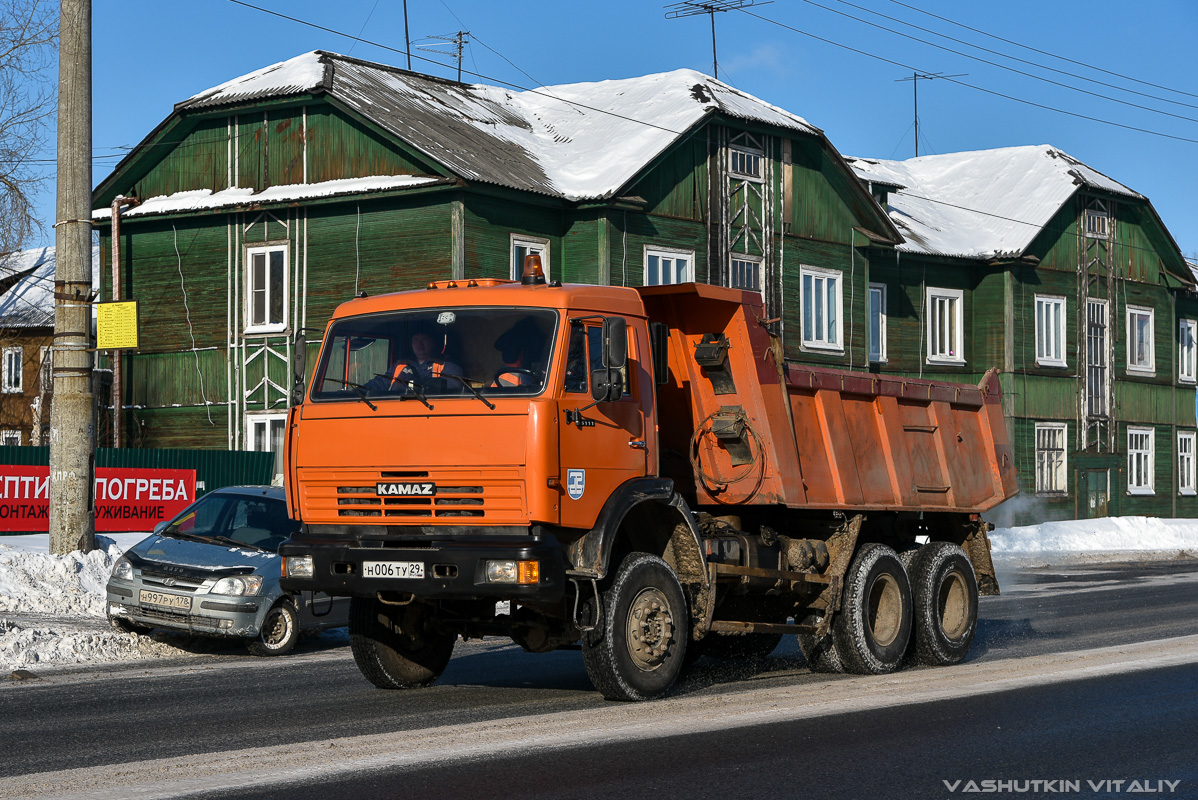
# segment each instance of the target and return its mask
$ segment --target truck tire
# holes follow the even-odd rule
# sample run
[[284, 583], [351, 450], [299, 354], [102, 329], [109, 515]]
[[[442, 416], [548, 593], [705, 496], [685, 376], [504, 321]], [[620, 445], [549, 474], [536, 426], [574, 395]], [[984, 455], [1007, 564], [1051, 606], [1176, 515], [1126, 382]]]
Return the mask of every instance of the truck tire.
[[404, 606], [386, 605], [374, 598], [353, 597], [350, 604], [349, 627], [351, 650], [361, 673], [375, 686], [386, 689], [404, 689], [428, 686], [438, 678], [449, 662], [456, 639], [456, 635], [437, 632], [429, 628], [431, 614], [426, 607], [415, 603]]
[[613, 583], [603, 594], [603, 611], [600, 626], [583, 636], [582, 649], [585, 667], [594, 686], [609, 700], [634, 701], [653, 699], [667, 693], [683, 667], [690, 623], [688, 607], [680, 584], [673, 570], [660, 557], [638, 552], [626, 557], [616, 573]]
[[917, 664], [940, 666], [960, 663], [968, 655], [977, 629], [978, 613], [978, 589], [973, 565], [961, 547], [949, 542], [930, 542], [917, 550], [908, 568], [913, 598], [914, 622], [914, 644], [912, 657]]
[[754, 661], [763, 659], [770, 655], [782, 640], [782, 634], [761, 634], [725, 635], [709, 634], [705, 640], [706, 644], [703, 655], [720, 660], [743, 660]]
[[841, 609], [833, 620], [832, 633], [838, 653], [847, 672], [859, 674], [887, 674], [899, 668], [910, 639], [912, 623], [912, 597], [908, 576], [898, 556], [890, 547], [876, 543], [867, 543], [860, 548], [846, 574]]

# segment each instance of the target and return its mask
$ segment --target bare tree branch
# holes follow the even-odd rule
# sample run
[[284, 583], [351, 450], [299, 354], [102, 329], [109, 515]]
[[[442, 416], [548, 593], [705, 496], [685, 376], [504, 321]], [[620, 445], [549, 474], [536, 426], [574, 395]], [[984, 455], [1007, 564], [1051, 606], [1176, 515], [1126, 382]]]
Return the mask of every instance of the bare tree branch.
[[56, 110], [56, 94], [53, 80], [57, 42], [58, 4], [47, 0], [0, 0], [0, 253], [13, 252], [21, 248], [33, 233], [43, 228], [43, 223], [34, 216], [32, 199], [41, 184], [49, 178], [50, 171], [44, 167], [47, 157], [46, 146]]

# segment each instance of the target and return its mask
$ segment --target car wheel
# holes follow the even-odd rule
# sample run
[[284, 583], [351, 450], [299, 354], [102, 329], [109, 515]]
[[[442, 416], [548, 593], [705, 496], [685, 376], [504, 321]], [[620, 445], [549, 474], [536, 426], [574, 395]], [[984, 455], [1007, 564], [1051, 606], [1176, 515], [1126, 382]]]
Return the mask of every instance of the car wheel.
[[349, 627], [351, 650], [361, 673], [377, 687], [387, 689], [406, 689], [427, 686], [433, 683], [447, 667], [457, 638], [455, 634], [437, 631], [435, 614], [428, 606], [416, 603], [400, 606], [384, 604], [374, 598], [353, 597], [350, 604]]
[[600, 626], [584, 635], [582, 645], [585, 668], [593, 684], [607, 699], [629, 701], [650, 699], [663, 695], [672, 685], [683, 667], [690, 623], [689, 613], [681, 586], [675, 573], [665, 561], [650, 554], [637, 552], [628, 556], [621, 565], [612, 584], [603, 597], [603, 612]]
[[247, 643], [249, 651], [255, 656], [277, 656], [286, 654], [293, 650], [300, 636], [300, 630], [298, 614], [291, 602], [284, 600], [274, 605], [266, 614], [258, 638]]

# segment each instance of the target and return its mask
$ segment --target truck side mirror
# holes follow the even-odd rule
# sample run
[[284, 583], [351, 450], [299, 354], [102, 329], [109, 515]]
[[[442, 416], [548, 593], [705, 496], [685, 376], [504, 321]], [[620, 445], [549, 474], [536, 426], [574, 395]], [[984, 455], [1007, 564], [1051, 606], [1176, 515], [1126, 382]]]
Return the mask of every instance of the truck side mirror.
[[627, 359], [627, 320], [622, 317], [604, 317], [602, 331], [602, 362], [604, 367], [617, 370], [625, 367]]
[[291, 396], [291, 405], [295, 406], [303, 403], [306, 386], [306, 335], [301, 331], [295, 334], [292, 357], [293, 381]]
[[616, 368], [602, 368], [593, 371], [591, 375], [591, 389], [592, 399], [596, 402], [602, 402], [615, 401], [621, 399], [623, 395], [623, 374]]

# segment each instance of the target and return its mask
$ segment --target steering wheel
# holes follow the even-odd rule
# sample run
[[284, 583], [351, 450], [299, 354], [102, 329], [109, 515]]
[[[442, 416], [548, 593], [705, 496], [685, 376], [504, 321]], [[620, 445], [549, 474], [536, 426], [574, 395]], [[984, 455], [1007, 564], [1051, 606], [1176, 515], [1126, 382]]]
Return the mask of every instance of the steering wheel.
[[[527, 375], [531, 380], [531, 385], [540, 381], [537, 375], [532, 369], [514, 367], [506, 367], [496, 371], [493, 381], [493, 384], [498, 387], [511, 388], [516, 387], [508, 387], [506, 384], [500, 383], [499, 378], [505, 375]], [[517, 384], [514, 386], [521, 386], [526, 384]]]

